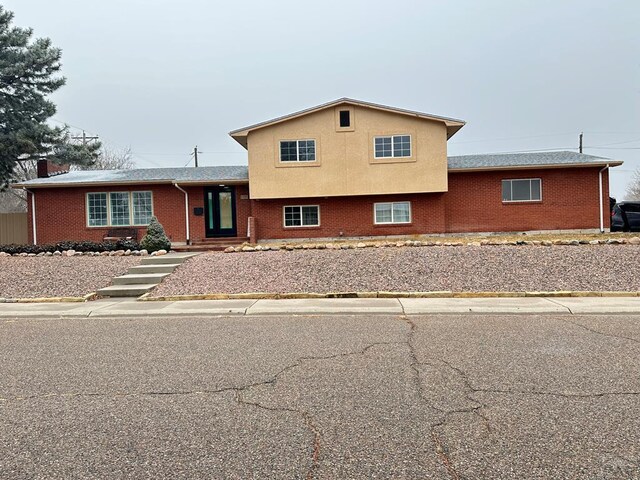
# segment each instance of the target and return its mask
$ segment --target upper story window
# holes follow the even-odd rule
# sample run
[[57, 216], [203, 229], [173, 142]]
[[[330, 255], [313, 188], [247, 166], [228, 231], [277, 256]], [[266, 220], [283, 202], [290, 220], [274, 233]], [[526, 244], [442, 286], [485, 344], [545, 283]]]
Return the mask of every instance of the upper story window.
[[518, 202], [541, 201], [541, 179], [508, 179], [502, 180], [502, 202]]
[[374, 137], [374, 154], [375, 158], [394, 158], [411, 157], [411, 135], [396, 135], [394, 136], [380, 136]]
[[315, 140], [308, 140], [280, 141], [280, 162], [299, 162], [316, 161], [316, 153]]
[[153, 214], [152, 191], [142, 191], [128, 192], [109, 192], [87, 193], [87, 225], [91, 227], [108, 226], [113, 226], [148, 225]]
[[344, 128], [352, 126], [351, 125], [350, 114], [350, 110], [341, 110], [339, 113], [339, 124], [340, 128]]

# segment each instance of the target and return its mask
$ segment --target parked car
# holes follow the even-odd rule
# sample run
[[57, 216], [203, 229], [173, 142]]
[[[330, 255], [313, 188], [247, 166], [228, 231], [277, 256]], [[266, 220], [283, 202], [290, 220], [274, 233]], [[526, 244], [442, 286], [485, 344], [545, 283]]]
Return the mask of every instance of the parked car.
[[614, 205], [611, 214], [611, 225], [610, 229], [612, 232], [619, 231], [640, 231], [640, 202], [619, 202]]

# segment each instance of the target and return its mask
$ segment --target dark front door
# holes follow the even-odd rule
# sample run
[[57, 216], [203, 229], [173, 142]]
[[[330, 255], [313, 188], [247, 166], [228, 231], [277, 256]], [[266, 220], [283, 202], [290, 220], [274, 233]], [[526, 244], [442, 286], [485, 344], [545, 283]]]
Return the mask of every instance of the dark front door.
[[214, 237], [237, 236], [235, 198], [235, 187], [205, 187], [204, 191], [205, 197], [205, 221], [206, 237]]

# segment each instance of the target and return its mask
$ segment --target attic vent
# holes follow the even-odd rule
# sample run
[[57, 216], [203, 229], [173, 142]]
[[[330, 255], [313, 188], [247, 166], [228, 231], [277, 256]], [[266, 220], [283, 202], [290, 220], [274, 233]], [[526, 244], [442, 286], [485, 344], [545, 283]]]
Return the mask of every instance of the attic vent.
[[341, 110], [339, 113], [339, 122], [340, 128], [350, 127], [351, 126], [350, 117], [350, 111], [348, 110]]

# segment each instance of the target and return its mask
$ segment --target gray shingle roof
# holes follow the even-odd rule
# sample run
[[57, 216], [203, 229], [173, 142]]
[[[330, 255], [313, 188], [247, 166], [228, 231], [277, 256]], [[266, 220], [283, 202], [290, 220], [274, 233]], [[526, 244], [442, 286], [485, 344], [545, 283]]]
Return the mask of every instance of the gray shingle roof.
[[[123, 170], [108, 170], [76, 171], [47, 178], [40, 178], [18, 183], [16, 187], [60, 186], [71, 185], [106, 184], [172, 183], [201, 184], [225, 182], [248, 182], [248, 166], [206, 166], [196, 168], [190, 167], [158, 168]], [[620, 161], [568, 151], [556, 151], [509, 154], [487, 154], [456, 156], [448, 157], [448, 170], [483, 169], [510, 169], [522, 167], [577, 165], [621, 165]]]
[[580, 165], [603, 165], [607, 164], [614, 165], [620, 165], [622, 162], [616, 160], [568, 151], [553, 151], [549, 152], [514, 153], [500, 154], [482, 154], [458, 156], [452, 156], [448, 157], [448, 170], [467, 169], [490, 169], [545, 166]]
[[15, 186], [37, 186], [42, 185], [93, 184], [161, 183], [211, 183], [227, 181], [248, 181], [248, 166], [205, 166], [196, 168], [192, 167], [158, 168], [133, 169], [129, 170], [97, 170], [75, 171], [46, 178], [39, 178], [19, 183]]

